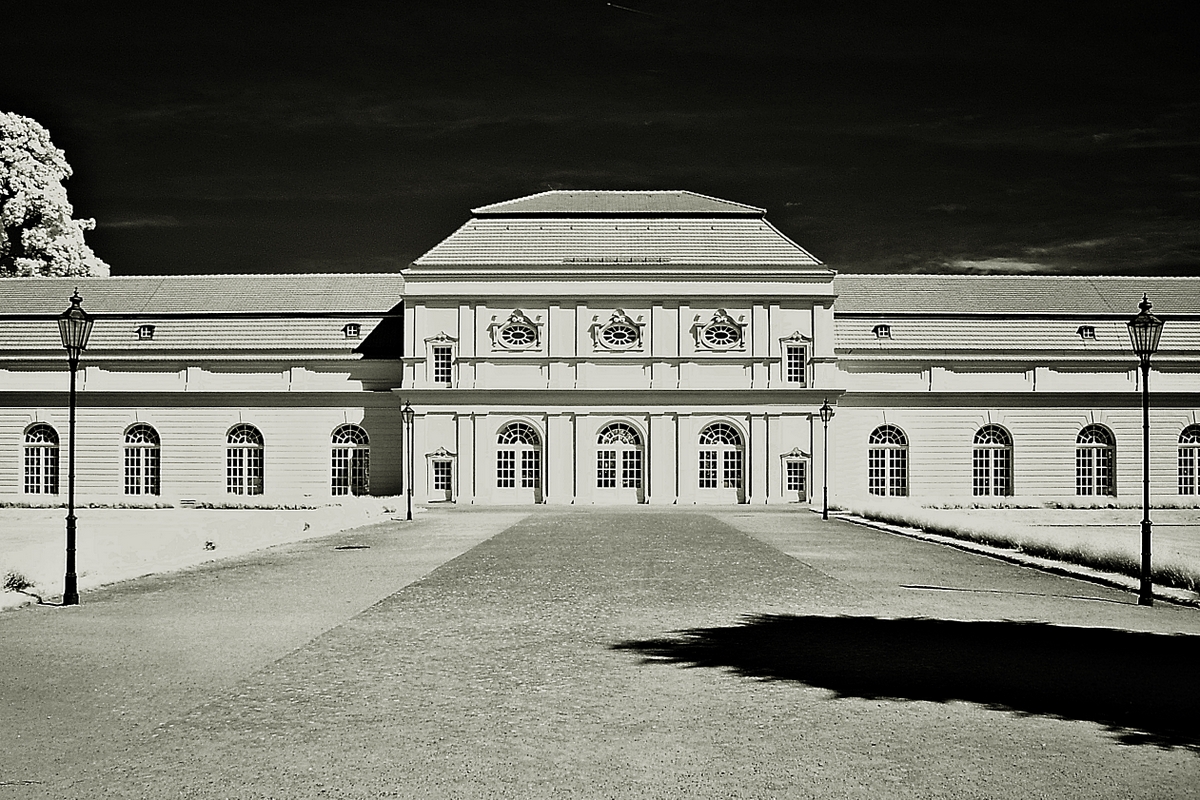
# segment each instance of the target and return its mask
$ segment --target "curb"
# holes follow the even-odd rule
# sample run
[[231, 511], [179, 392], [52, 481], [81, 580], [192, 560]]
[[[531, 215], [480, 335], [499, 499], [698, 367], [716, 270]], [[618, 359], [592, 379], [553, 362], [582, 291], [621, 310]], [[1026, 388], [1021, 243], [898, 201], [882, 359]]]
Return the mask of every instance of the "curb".
[[[1136, 594], [1140, 588], [1140, 580], [1115, 573], [1106, 572], [1083, 566], [1024, 554], [1018, 551], [925, 532], [918, 529], [884, 523], [845, 513], [831, 513], [830, 516], [849, 523], [926, 542], [938, 544], [1058, 575], [1075, 578]], [[1194, 608], [1200, 607], [1200, 595], [1191, 591], [1154, 585], [1153, 598], [1176, 605]]]

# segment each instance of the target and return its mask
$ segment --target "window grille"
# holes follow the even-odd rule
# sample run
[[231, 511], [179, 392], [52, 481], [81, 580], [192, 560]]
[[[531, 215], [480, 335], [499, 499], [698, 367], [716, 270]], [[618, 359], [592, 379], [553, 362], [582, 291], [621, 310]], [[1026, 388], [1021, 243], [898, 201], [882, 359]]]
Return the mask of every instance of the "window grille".
[[787, 383], [793, 383], [802, 385], [806, 384], [805, 377], [805, 347], [798, 345], [787, 345], [786, 352], [785, 379]]
[[433, 487], [435, 491], [450, 491], [452, 488], [452, 462], [448, 461], [433, 461]]
[[602, 488], [615, 488], [617, 484], [617, 450], [597, 450], [597, 487]]
[[26, 494], [50, 494], [57, 495], [59, 491], [59, 436], [52, 426], [44, 423], [39, 423], [30, 427], [25, 433], [24, 452], [24, 490]]
[[899, 428], [891, 425], [885, 425], [873, 430], [868, 441], [868, 490], [870, 494], [882, 496], [908, 496], [908, 444], [906, 436]]
[[148, 424], [140, 423], [131, 427], [125, 434], [124, 447], [124, 494], [129, 495], [160, 495], [160, 439], [154, 428]]
[[718, 455], [716, 450], [699, 450], [699, 478], [698, 482], [699, 488], [717, 488], [718, 484]]
[[227, 437], [227, 493], [238, 495], [262, 495], [264, 488], [264, 441], [262, 435], [254, 426], [247, 424], [240, 424], [231, 429]]
[[1005, 429], [997, 425], [986, 425], [975, 434], [972, 467], [972, 486], [974, 496], [1012, 496], [1012, 438]]
[[1200, 475], [1198, 475], [1198, 461], [1200, 461], [1200, 425], [1194, 424], [1186, 427], [1181, 433], [1179, 438], [1178, 461], [1178, 494], [1183, 495], [1195, 495], [1200, 494]]
[[541, 482], [540, 478], [541, 472], [541, 454], [540, 450], [523, 450], [521, 456], [522, 467], [521, 472], [521, 484], [522, 488], [536, 488], [540, 486]]
[[1095, 326], [1090, 325], [1082, 325], [1076, 330], [1081, 339], [1088, 340], [1095, 340], [1096, 336]]
[[516, 485], [516, 451], [512, 450], [497, 450], [497, 486], [500, 488], [514, 488]]
[[785, 479], [785, 491], [798, 493], [801, 499], [807, 497], [807, 485], [806, 462], [798, 460], [785, 461], [786, 470]]
[[628, 449], [622, 452], [622, 488], [640, 489], [642, 485], [642, 451]]
[[138, 327], [137, 334], [139, 340], [150, 340], [154, 338], [155, 326], [151, 324], [143, 324]]
[[440, 345], [432, 347], [433, 363], [433, 382], [450, 385], [452, 382], [452, 348], [449, 346]]
[[533, 446], [540, 446], [540, 438], [536, 430], [526, 423], [516, 422], [506, 426], [498, 435], [498, 444], [523, 444]]
[[369, 475], [370, 457], [369, 438], [365, 430], [358, 425], [346, 424], [336, 429], [332, 435], [331, 493], [335, 496], [353, 495], [358, 496], [369, 494]]
[[1106, 496], [1115, 495], [1115, 485], [1113, 471], [1115, 448], [1115, 439], [1108, 429], [1100, 425], [1089, 425], [1082, 429], [1077, 439], [1076, 458], [1076, 495], [1089, 496], [1095, 495]]
[[361, 328], [359, 323], [348, 323], [343, 328], [345, 338], [360, 338], [361, 334]]
[[889, 324], [878, 324], [873, 327], [872, 331], [877, 339], [891, 339], [891, 328]]

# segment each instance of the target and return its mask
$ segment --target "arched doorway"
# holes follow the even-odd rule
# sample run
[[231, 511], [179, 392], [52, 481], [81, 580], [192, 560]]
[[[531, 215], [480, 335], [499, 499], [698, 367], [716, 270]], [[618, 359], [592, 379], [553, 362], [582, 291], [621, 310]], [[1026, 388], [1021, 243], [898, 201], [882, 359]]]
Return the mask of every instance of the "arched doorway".
[[496, 462], [496, 502], [515, 504], [541, 503], [543, 499], [542, 460], [542, 444], [541, 437], [533, 426], [523, 422], [512, 422], [500, 429], [497, 439]]
[[717, 422], [709, 425], [700, 432], [698, 443], [698, 501], [702, 503], [745, 503], [744, 476], [744, 443], [741, 433], [729, 423]]
[[622, 422], [613, 422], [602, 428], [597, 436], [596, 463], [596, 485], [595, 502], [605, 504], [632, 503], [645, 503], [644, 484], [644, 449], [641, 434], [630, 425]]

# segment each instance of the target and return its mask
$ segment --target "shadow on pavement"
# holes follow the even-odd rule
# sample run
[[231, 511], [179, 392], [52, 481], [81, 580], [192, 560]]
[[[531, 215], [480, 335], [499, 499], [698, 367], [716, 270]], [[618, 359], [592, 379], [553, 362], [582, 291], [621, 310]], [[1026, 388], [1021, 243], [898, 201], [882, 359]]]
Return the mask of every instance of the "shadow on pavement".
[[1104, 724], [1123, 744], [1148, 744], [1166, 748], [1184, 747], [1200, 756], [1200, 695], [1196, 673], [1200, 662], [1200, 637], [1180, 634], [1168, 635], [1099, 628], [1066, 627], [1034, 622], [992, 621], [953, 621], [921, 618], [883, 619], [874, 617], [762, 615], [749, 617], [739, 626], [684, 630], [668, 638], [618, 643], [611, 647], [643, 654], [645, 663], [667, 663], [690, 667], [728, 668], [741, 675], [764, 680], [793, 681], [834, 691], [840, 697], [946, 702], [957, 699], [1023, 715], [1039, 715]]

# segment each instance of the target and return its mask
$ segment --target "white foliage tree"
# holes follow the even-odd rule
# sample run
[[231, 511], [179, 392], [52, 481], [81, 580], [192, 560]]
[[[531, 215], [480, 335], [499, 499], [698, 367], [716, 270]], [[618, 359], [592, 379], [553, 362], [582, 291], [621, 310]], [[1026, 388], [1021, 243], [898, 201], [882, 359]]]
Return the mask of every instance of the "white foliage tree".
[[11, 113], [0, 112], [0, 277], [63, 276], [108, 276], [110, 267], [93, 253], [84, 240], [84, 231], [96, 227], [93, 219], [74, 219], [63, 181], [73, 174], [63, 152], [52, 144], [48, 131], [32, 119]]

